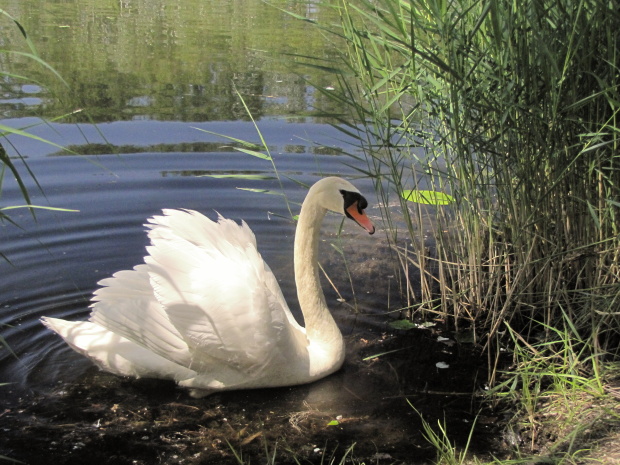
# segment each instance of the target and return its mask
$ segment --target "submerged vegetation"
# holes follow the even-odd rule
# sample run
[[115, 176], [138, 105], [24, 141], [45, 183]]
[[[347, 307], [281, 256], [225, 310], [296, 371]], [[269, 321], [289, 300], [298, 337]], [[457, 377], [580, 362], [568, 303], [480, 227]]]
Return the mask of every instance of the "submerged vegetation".
[[[620, 126], [619, 122], [620, 88], [620, 13], [612, 2], [600, 0], [525, 1], [487, 0], [364, 0], [339, 3], [342, 29], [335, 31], [348, 44], [339, 64], [332, 65], [340, 86], [323, 92], [347, 106], [349, 112], [338, 116], [343, 131], [355, 138], [365, 154], [366, 174], [374, 179], [390, 241], [400, 267], [409, 302], [407, 306], [412, 315], [443, 318], [456, 329], [471, 329], [488, 356], [492, 400], [510, 399], [524, 425], [516, 434], [527, 434], [532, 446], [543, 423], [542, 409], [564, 402], [570, 412], [579, 396], [588, 405], [605, 402], [612, 393], [613, 362], [618, 358], [620, 286]], [[435, 208], [407, 202], [410, 190], [430, 188], [453, 196], [455, 204]], [[562, 460], [576, 451], [582, 431], [572, 430], [570, 444], [561, 440]], [[407, 267], [420, 268], [419, 283], [408, 282]], [[604, 417], [619, 420], [618, 411], [607, 409]], [[507, 347], [512, 355], [511, 369], [502, 354]], [[575, 417], [567, 416], [563, 426], [574, 426]], [[426, 236], [431, 235], [434, 245], [429, 248]]]

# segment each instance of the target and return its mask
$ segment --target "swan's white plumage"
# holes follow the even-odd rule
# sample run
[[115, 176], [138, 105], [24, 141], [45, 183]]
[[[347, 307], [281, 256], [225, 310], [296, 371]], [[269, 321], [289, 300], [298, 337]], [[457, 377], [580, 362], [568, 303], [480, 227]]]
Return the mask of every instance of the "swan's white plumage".
[[[147, 225], [150, 244], [144, 264], [136, 266], [133, 270], [121, 271], [99, 282], [102, 287], [94, 293], [90, 322], [70, 322], [53, 318], [43, 318], [44, 323], [63, 337], [72, 348], [89, 357], [103, 369], [122, 375], [173, 379], [182, 386], [192, 388], [195, 395], [203, 395], [215, 390], [297, 384], [311, 381], [339, 369], [343, 359], [342, 338], [324, 304], [322, 293], [316, 284], [309, 284], [310, 290], [298, 292], [311, 294], [315, 317], [326, 324], [327, 339], [309, 340], [306, 330], [296, 322], [287, 305], [275, 277], [258, 252], [254, 235], [248, 226], [221, 217], [215, 222], [197, 212], [188, 210], [164, 210], [162, 215], [150, 218]], [[347, 182], [338, 178], [328, 178], [314, 185], [330, 185], [338, 196], [341, 187], [358, 192]], [[304, 240], [309, 241], [310, 260], [316, 261], [316, 233]], [[326, 208], [312, 206], [310, 215], [320, 223]], [[311, 276], [317, 265], [310, 263], [307, 276]], [[315, 188], [315, 197], [325, 196], [324, 191]]]

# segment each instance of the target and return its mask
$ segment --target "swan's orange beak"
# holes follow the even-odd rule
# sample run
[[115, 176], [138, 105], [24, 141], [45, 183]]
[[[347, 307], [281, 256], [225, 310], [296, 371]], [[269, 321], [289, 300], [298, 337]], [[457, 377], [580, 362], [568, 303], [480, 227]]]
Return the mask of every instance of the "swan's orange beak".
[[375, 227], [364, 211], [358, 208], [358, 202], [355, 202], [345, 210], [350, 218], [351, 218], [356, 222], [370, 234], [374, 234], [375, 230]]

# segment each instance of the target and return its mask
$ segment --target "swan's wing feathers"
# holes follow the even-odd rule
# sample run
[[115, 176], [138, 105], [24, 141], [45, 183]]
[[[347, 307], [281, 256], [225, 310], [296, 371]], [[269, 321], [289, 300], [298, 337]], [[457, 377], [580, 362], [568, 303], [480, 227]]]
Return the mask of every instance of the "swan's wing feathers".
[[151, 218], [148, 225], [151, 243], [145, 262], [132, 270], [119, 272], [99, 283], [103, 287], [97, 290], [93, 298], [91, 322], [173, 362], [213, 377], [215, 383], [243, 379], [249, 376], [258, 376], [277, 354], [287, 353], [286, 344], [293, 339], [289, 333], [298, 327], [288, 309], [276, 280], [256, 249], [255, 237], [247, 225], [220, 218], [217, 223], [193, 211], [165, 210], [163, 216]]
[[225, 254], [231, 246], [244, 248], [248, 244], [256, 248], [256, 239], [254, 234], [244, 221], [240, 225], [232, 220], [226, 219], [218, 214], [218, 221], [214, 222], [200, 213], [192, 210], [185, 210], [163, 209], [164, 214], [150, 218], [145, 226], [150, 229], [149, 234], [150, 240], [173, 236], [187, 241], [197, 246], [216, 249]]
[[159, 355], [184, 366], [189, 366], [191, 355], [187, 344], [169, 319], [161, 305], [154, 296], [150, 281], [147, 265], [140, 265], [131, 270], [117, 272], [110, 278], [105, 279], [99, 282], [103, 287], [95, 291], [93, 298], [91, 321], [150, 350]]
[[131, 340], [126, 338], [95, 323], [86, 321], [74, 322], [48, 317], [41, 320], [48, 327], [59, 334], [73, 349], [89, 358], [103, 369], [118, 374], [126, 376], [167, 378], [177, 381], [193, 379], [198, 373], [158, 355]]
[[[288, 329], [288, 310], [273, 276], [256, 249], [254, 236], [246, 225], [221, 218], [215, 223], [196, 213], [173, 211], [163, 218], [159, 217], [149, 233], [152, 243], [146, 260], [149, 266], [150, 283], [157, 299], [165, 310], [171, 322], [187, 343], [193, 355], [191, 368], [198, 370], [207, 369], [215, 358], [250, 375], [260, 373], [278, 351], [278, 345], [287, 336], [282, 333]], [[203, 236], [199, 237], [192, 231], [202, 227]], [[195, 223], [196, 228], [187, 227], [186, 222]]]

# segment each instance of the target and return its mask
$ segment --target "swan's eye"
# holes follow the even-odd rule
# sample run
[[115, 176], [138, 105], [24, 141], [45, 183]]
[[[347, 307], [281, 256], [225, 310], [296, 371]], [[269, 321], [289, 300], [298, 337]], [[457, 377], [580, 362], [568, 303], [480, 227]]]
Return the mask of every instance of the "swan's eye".
[[358, 202], [358, 209], [360, 213], [368, 207], [368, 203], [364, 197], [360, 195], [360, 198]]
[[347, 212], [350, 207], [355, 204], [357, 207], [358, 214], [362, 214], [364, 209], [368, 208], [368, 203], [364, 197], [360, 193], [343, 190], [340, 190], [344, 200], [344, 211]]

